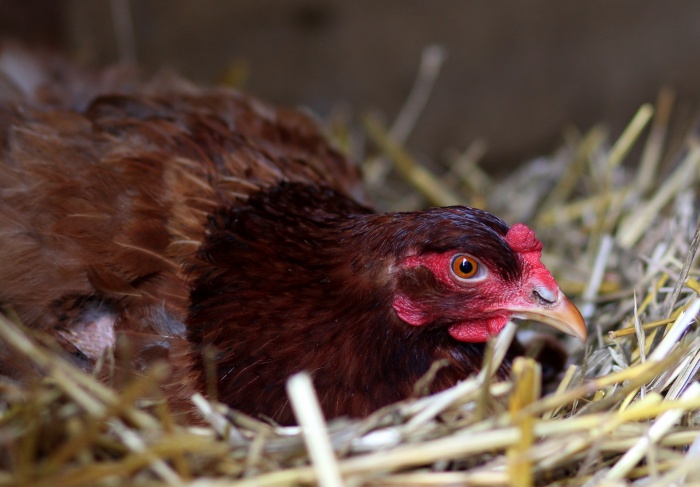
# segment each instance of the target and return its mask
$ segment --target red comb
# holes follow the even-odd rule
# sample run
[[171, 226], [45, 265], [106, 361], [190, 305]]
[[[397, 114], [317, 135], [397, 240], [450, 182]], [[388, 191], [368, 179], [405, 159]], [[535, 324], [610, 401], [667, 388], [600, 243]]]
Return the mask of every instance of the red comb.
[[513, 250], [520, 253], [541, 252], [542, 248], [543, 248], [541, 242], [535, 237], [535, 232], [522, 223], [517, 223], [511, 226], [504, 239]]

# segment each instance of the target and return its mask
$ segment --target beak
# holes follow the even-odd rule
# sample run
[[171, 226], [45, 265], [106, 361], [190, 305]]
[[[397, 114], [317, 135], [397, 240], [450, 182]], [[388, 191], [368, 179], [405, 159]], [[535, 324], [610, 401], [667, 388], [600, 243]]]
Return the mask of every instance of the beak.
[[575, 337], [584, 342], [586, 341], [587, 335], [587, 329], [583, 318], [577, 307], [567, 298], [560, 291], [556, 303], [549, 305], [537, 305], [530, 308], [513, 309], [511, 310], [516, 318], [528, 319], [549, 325], [558, 330]]

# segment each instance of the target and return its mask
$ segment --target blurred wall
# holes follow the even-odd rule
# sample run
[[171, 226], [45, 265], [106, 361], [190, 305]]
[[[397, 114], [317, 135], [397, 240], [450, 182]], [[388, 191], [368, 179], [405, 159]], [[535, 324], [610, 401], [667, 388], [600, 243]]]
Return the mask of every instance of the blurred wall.
[[[552, 150], [561, 139], [561, 129], [571, 124], [584, 129], [599, 121], [607, 121], [619, 132], [642, 102], [653, 101], [662, 85], [674, 87], [686, 107], [692, 107], [700, 97], [700, 3], [689, 0], [646, 1], [632, 0], [570, 2], [538, 0], [509, 1], [341, 0], [141, 0], [123, 4], [130, 6], [136, 59], [150, 70], [171, 66], [193, 79], [209, 83], [247, 73], [246, 90], [279, 104], [308, 106], [324, 115], [338, 102], [347, 102], [355, 109], [377, 108], [393, 119], [411, 88], [423, 47], [435, 42], [444, 46], [449, 55], [426, 110], [408, 144], [412, 150], [438, 158], [447, 147], [463, 148], [478, 137], [488, 143], [487, 163], [500, 169], [522, 159]], [[34, 0], [27, 2], [0, 0], [0, 20], [9, 9], [30, 11], [25, 20], [16, 14], [10, 29], [0, 21], [0, 33], [37, 32], [36, 23], [44, 22], [49, 39], [33, 34], [37, 42], [58, 44], [86, 62], [104, 63], [118, 60], [117, 40], [109, 0]]]

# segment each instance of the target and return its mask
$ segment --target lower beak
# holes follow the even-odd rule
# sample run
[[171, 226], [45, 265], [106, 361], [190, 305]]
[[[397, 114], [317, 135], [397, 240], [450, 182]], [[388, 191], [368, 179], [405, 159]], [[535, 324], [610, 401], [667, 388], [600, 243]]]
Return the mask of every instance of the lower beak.
[[556, 303], [548, 306], [540, 305], [531, 308], [515, 309], [511, 310], [516, 318], [528, 319], [549, 325], [558, 330], [575, 337], [585, 342], [587, 337], [587, 329], [583, 318], [577, 307], [567, 298], [560, 291], [559, 298]]

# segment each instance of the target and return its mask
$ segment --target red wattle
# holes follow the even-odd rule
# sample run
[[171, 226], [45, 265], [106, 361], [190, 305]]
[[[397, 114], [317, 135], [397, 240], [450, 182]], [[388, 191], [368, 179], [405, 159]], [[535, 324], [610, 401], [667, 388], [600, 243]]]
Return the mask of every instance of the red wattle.
[[477, 322], [466, 322], [450, 326], [448, 329], [449, 334], [455, 339], [459, 341], [473, 343], [484, 342], [488, 341], [491, 337], [496, 336], [505, 326], [507, 322], [507, 318], [503, 317], [497, 317], [488, 320]]

